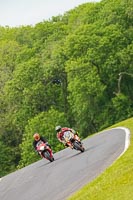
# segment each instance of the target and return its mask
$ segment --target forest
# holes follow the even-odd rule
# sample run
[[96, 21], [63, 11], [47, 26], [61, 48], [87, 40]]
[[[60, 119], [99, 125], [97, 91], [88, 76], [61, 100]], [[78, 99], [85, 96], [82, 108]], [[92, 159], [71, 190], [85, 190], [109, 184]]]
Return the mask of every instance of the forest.
[[65, 147], [56, 138], [55, 126], [59, 125], [71, 127], [77, 131], [82, 139], [92, 134], [102, 130], [116, 123], [133, 116], [133, 0], [103, 0], [99, 2], [85, 3], [65, 13], [64, 15], [54, 16], [49, 20], [38, 23], [34, 26], [22, 26], [12, 28], [8, 26], [4, 27], [0, 26], [0, 177], [4, 176], [14, 171], [30, 164], [40, 159], [40, 158], [35, 152], [32, 145], [33, 139], [33, 134], [37, 132], [46, 137], [55, 153]]

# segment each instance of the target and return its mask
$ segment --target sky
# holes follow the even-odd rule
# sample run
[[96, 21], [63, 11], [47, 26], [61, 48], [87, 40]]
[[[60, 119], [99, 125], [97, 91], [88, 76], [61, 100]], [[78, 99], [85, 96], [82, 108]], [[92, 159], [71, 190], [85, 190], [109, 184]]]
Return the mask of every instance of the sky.
[[18, 27], [20, 26], [33, 25], [33, 26], [38, 23], [42, 22], [45, 20], [49, 20], [53, 16], [63, 15], [66, 12], [84, 3], [91, 2], [97, 2], [101, 0], [0, 0], [0, 26]]

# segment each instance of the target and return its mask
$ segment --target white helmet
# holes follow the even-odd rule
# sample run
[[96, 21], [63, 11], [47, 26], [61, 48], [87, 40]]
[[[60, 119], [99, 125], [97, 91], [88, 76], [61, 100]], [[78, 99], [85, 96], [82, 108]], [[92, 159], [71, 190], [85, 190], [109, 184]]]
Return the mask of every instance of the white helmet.
[[59, 125], [55, 127], [55, 129], [58, 133], [61, 129], [61, 126]]

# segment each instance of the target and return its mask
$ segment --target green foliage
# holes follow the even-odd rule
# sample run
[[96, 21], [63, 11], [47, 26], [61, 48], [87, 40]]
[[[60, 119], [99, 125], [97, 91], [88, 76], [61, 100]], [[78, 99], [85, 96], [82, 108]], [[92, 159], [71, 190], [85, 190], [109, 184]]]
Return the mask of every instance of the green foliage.
[[133, 159], [133, 155], [132, 157], [133, 151], [133, 136], [132, 138], [133, 130], [133, 118], [131, 118], [116, 124], [109, 128], [121, 127], [125, 127], [129, 129], [131, 134], [130, 141], [130, 145], [128, 149], [117, 161], [113, 163], [113, 165], [106, 169], [101, 175], [91, 182], [86, 185], [69, 198], [67, 199], [72, 200], [85, 200], [83, 199], [90, 200], [109, 200], [107, 199], [114, 200], [119, 200], [123, 199], [125, 200], [132, 199], [133, 193], [133, 164], [132, 166]]
[[22, 144], [20, 145], [21, 151], [21, 160], [18, 167], [23, 167], [35, 161], [41, 158], [35, 154], [32, 144], [33, 140], [33, 134], [37, 132], [39, 133], [46, 138], [51, 146], [53, 151], [55, 152], [61, 150], [63, 146], [59, 142], [56, 137], [55, 126], [58, 125], [62, 125], [62, 127], [65, 123], [66, 127], [68, 124], [65, 117], [64, 113], [59, 112], [57, 111], [52, 108], [47, 112], [43, 112], [39, 114], [30, 120], [29, 119], [28, 124], [25, 128], [25, 132], [23, 135]]
[[[0, 120], [0, 135], [2, 139], [1, 145], [5, 144], [6, 138], [9, 138], [8, 143], [8, 147], [17, 152], [9, 162], [9, 166], [17, 166], [20, 160], [20, 166], [24, 166], [38, 159], [38, 156], [34, 154], [31, 144], [32, 133], [37, 129], [43, 134], [44, 132], [52, 144], [55, 152], [63, 147], [55, 141], [50, 133], [53, 133], [56, 122], [60, 122], [64, 126], [68, 125], [78, 130], [83, 138], [90, 134], [107, 127], [117, 122], [133, 115], [133, 92], [132, 88], [133, 82], [133, 30], [132, 26], [133, 22], [133, 15], [132, 11], [133, 3], [131, 0], [104, 0], [98, 3], [87, 3], [67, 12], [62, 16], [53, 17], [52, 20], [46, 21], [39, 23], [34, 26], [23, 26], [18, 28], [0, 27]], [[39, 122], [41, 114], [46, 122], [45, 126], [41, 124], [42, 128], [41, 130]], [[57, 115], [61, 117], [59, 113], [63, 113], [63, 121], [55, 121], [59, 118], [52, 117]], [[12, 167], [8, 167], [7, 172], [12, 171]], [[7, 149], [3, 148], [3, 154]], [[20, 156], [20, 145], [21, 147], [21, 159]], [[29, 156], [29, 151], [32, 152]], [[53, 115], [49, 112], [53, 112]]]
[[16, 163], [16, 158], [18, 157], [17, 150], [18, 149], [12, 148], [10, 147], [6, 141], [4, 142], [6, 143], [4, 143], [0, 141], [0, 154], [1, 152], [0, 159], [0, 177], [1, 177], [7, 174], [7, 172], [9, 173], [15, 170], [16, 168], [15, 161]]
[[[82, 136], [84, 137], [88, 135], [88, 129], [91, 133], [96, 131], [95, 127], [94, 123], [95, 124], [94, 120], [96, 120], [96, 113], [97, 115], [99, 108], [95, 105], [97, 105], [101, 98], [101, 95], [105, 89], [105, 88], [100, 81], [100, 79], [96, 68], [91, 68], [91, 67], [90, 63], [82, 63], [82, 60], [79, 59], [77, 62], [71, 62], [70, 66], [68, 62], [68, 68], [66, 68], [68, 76], [68, 83], [69, 81], [68, 87], [69, 93], [70, 91], [69, 97], [69, 101], [74, 115], [77, 123], [78, 125], [79, 123], [78, 128], [81, 133]], [[93, 126], [90, 126], [91, 123], [93, 123]]]
[[125, 117], [126, 115], [127, 117], [131, 115], [131, 112], [133, 115], [131, 104], [132, 106], [132, 102], [130, 102], [129, 98], [126, 96], [122, 94], [118, 94], [116, 97], [112, 98], [113, 105], [112, 106], [114, 110], [113, 115], [114, 113], [114, 121], [117, 122], [117, 118], [118, 119], [122, 121]]

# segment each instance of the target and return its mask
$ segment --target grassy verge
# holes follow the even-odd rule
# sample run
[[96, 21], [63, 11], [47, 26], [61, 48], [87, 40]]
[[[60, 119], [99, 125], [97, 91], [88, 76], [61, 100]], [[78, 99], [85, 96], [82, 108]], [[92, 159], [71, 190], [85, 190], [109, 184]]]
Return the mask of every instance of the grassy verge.
[[78, 191], [67, 200], [124, 200], [133, 199], [133, 117], [129, 119], [121, 122], [111, 127], [112, 128], [116, 127], [121, 126], [125, 127], [129, 129], [131, 133], [130, 138], [130, 145], [128, 149], [118, 160], [114, 162], [114, 164], [105, 170], [100, 176], [90, 183], [86, 185], [80, 190]]

